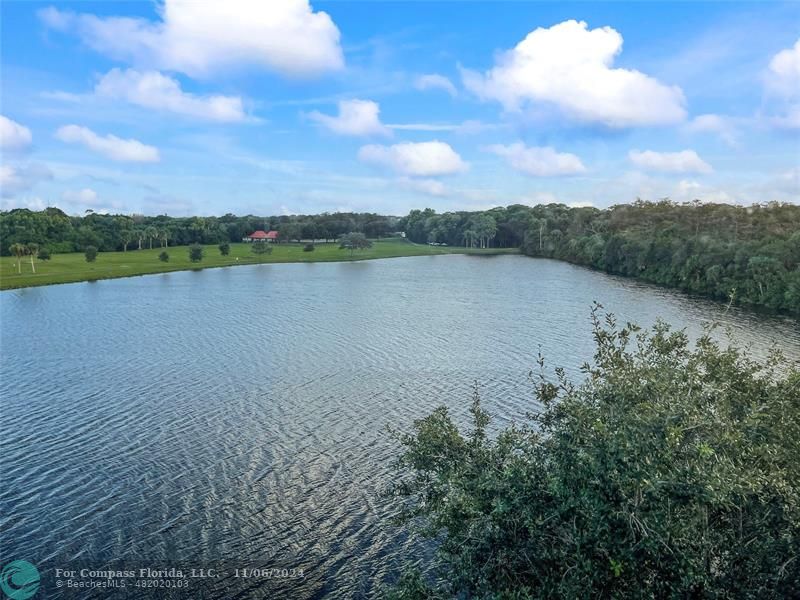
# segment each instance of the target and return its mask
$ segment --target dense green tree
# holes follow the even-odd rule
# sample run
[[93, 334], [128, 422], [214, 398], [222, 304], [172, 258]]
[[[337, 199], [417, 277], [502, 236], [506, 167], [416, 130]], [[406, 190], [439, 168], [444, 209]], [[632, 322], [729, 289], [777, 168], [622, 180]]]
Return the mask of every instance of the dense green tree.
[[280, 225], [278, 231], [280, 240], [290, 242], [293, 240], [299, 241], [302, 236], [302, 226], [297, 223], [288, 222]]
[[758, 363], [732, 346], [719, 346], [706, 332], [692, 348], [685, 334], [660, 323], [647, 333], [631, 325], [619, 327], [609, 315], [603, 323], [595, 311], [595, 356], [580, 382], [572, 382], [560, 368], [551, 379], [543, 366], [535, 387], [538, 411], [527, 420], [490, 435], [490, 420], [475, 394], [470, 430], [463, 434], [444, 407], [415, 423], [411, 434], [397, 434], [404, 448], [399, 464], [401, 477], [392, 492], [407, 519], [422, 526], [422, 534], [439, 540], [438, 585], [410, 572], [391, 595], [398, 598], [794, 598], [800, 582], [800, 404], [800, 374], [777, 353]]
[[203, 257], [204, 251], [203, 247], [199, 244], [194, 243], [189, 246], [189, 258], [191, 262], [198, 262], [202, 261]]
[[167, 251], [162, 251], [159, 255], [159, 259], [160, 261], [165, 263], [169, 261], [169, 255]]
[[221, 243], [218, 246], [220, 253], [223, 256], [228, 256], [230, 252], [230, 243], [226, 241]]
[[345, 235], [340, 238], [340, 249], [350, 249], [350, 254], [352, 257], [355, 250], [366, 249], [372, 247], [372, 242], [366, 238], [366, 236], [362, 233], [356, 232], [352, 232]]
[[251, 251], [257, 255], [261, 256], [271, 254], [273, 250], [271, 244], [265, 241], [257, 241], [252, 243], [251, 247]]
[[98, 249], [94, 246], [89, 246], [85, 247], [84, 254], [86, 262], [95, 262], [98, 253]]

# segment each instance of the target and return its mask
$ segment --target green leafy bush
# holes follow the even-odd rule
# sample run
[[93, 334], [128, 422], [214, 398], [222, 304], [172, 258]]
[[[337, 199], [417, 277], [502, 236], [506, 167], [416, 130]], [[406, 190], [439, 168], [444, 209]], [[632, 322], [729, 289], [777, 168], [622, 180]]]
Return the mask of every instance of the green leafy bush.
[[218, 247], [221, 255], [224, 256], [228, 256], [230, 252], [230, 244], [227, 242], [221, 242]]
[[191, 262], [198, 262], [202, 261], [204, 252], [203, 247], [199, 244], [193, 244], [189, 246], [189, 257]]
[[315, 246], [313, 243], [309, 243], [305, 245], [303, 249], [304, 252], [311, 252], [315, 250]]
[[169, 256], [168, 252], [164, 251], [162, 251], [159, 255], [159, 257], [158, 257], [160, 261], [165, 263], [169, 261]]
[[38, 254], [38, 258], [43, 261], [47, 261], [51, 259], [51, 254], [48, 248], [44, 247], [43, 247], [39, 249]]
[[474, 395], [471, 432], [461, 433], [444, 407], [415, 423], [413, 434], [396, 434], [405, 449], [399, 461], [401, 477], [391, 493], [402, 505], [404, 518], [423, 524], [422, 533], [440, 541], [438, 556], [443, 585], [432, 585], [417, 574], [407, 572], [389, 596], [400, 598], [465, 597], [484, 598], [789, 598], [800, 589], [800, 371], [784, 362], [777, 351], [765, 361], [756, 362], [734, 347], [722, 347], [706, 333], [691, 347], [686, 334], [659, 323], [646, 333], [629, 324], [620, 328], [610, 315], [601, 322], [597, 306], [594, 312], [595, 363], [584, 366], [585, 380], [574, 384], [560, 368], [552, 380], [544, 374], [544, 361], [535, 389], [540, 412], [492, 437], [486, 433], [490, 418]]
[[84, 251], [85, 257], [86, 262], [94, 262], [96, 259], [98, 253], [98, 249], [94, 246], [87, 246]]
[[262, 241], [256, 241], [252, 243], [252, 252], [258, 255], [268, 255], [272, 253], [272, 246], [268, 242]]

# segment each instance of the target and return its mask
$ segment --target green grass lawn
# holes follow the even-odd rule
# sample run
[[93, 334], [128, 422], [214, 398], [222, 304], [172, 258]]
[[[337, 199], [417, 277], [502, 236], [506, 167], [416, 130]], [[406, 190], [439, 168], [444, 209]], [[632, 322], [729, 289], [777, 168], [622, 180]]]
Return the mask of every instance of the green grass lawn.
[[266, 263], [311, 262], [326, 262], [459, 253], [484, 254], [516, 253], [517, 249], [472, 249], [414, 244], [398, 238], [375, 241], [371, 249], [355, 251], [351, 257], [350, 251], [339, 249], [338, 243], [318, 244], [313, 252], [303, 252], [304, 244], [274, 244], [272, 254], [259, 256], [251, 252], [251, 244], [231, 244], [230, 256], [221, 256], [217, 245], [204, 246], [204, 259], [198, 263], [189, 262], [187, 246], [170, 247], [166, 249], [170, 258], [166, 264], [159, 261], [158, 256], [165, 249], [159, 248], [121, 252], [101, 252], [94, 263], [88, 263], [82, 253], [54, 254], [49, 261], [36, 261], [36, 274], [32, 273], [29, 256], [22, 259], [20, 275], [15, 257], [0, 257], [0, 289], [9, 289], [61, 283], [77, 282], [192, 269]]

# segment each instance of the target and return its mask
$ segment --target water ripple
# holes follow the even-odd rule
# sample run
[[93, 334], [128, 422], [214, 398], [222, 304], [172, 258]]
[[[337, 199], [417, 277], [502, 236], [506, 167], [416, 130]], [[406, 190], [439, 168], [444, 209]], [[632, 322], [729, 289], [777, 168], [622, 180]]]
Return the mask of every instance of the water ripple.
[[[592, 355], [588, 310], [597, 299], [621, 318], [649, 326], [658, 315], [697, 336], [705, 322], [718, 319], [761, 356], [776, 341], [793, 361], [800, 359], [800, 330], [791, 319], [760, 317], [737, 310], [724, 313], [719, 305], [555, 262], [507, 256], [484, 260], [463, 256], [437, 256], [353, 264], [277, 265], [219, 269], [5, 292], [0, 295], [2, 330], [0, 456], [0, 554], [33, 561], [42, 569], [79, 562], [95, 568], [121, 560], [145, 566], [226, 561], [244, 566], [303, 568], [304, 579], [257, 581], [229, 576], [199, 583], [199, 598], [368, 598], [407, 563], [426, 565], [432, 549], [389, 522], [395, 510], [380, 494], [394, 476], [390, 465], [398, 450], [384, 429], [386, 424], [404, 427], [443, 403], [461, 420], [466, 417], [474, 381], [478, 381], [486, 406], [501, 426], [535, 409], [527, 375], [540, 347], [551, 365], [564, 365], [572, 375]], [[183, 598], [187, 595], [167, 590], [152, 597]]]

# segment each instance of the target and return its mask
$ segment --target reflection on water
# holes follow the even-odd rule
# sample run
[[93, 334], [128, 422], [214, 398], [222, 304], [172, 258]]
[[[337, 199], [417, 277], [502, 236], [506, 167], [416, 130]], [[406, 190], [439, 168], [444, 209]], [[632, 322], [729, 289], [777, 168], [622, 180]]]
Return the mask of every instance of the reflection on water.
[[[501, 423], [518, 418], [533, 407], [527, 374], [540, 347], [550, 363], [576, 370], [592, 353], [588, 310], [595, 299], [623, 320], [649, 325], [659, 316], [696, 336], [706, 321], [719, 320], [758, 355], [777, 342], [791, 359], [800, 360], [800, 330], [792, 319], [762, 317], [682, 295], [556, 262], [518, 257], [437, 256], [350, 263], [271, 265], [218, 269], [4, 292], [0, 296], [2, 323], [0, 557], [24, 558], [45, 569], [85, 563], [97, 569], [113, 558], [153, 567], [188, 561], [191, 565], [226, 560], [233, 565], [302, 567], [304, 579], [255, 581], [224, 577], [205, 584], [204, 597], [368, 597], [406, 561], [423, 561], [427, 550], [387, 523], [392, 512], [379, 495], [392, 476], [391, 459], [397, 450], [383, 428], [387, 424], [404, 427], [442, 403], [464, 416], [473, 380], [479, 381], [486, 406]], [[163, 590], [151, 597], [173, 597]]]

